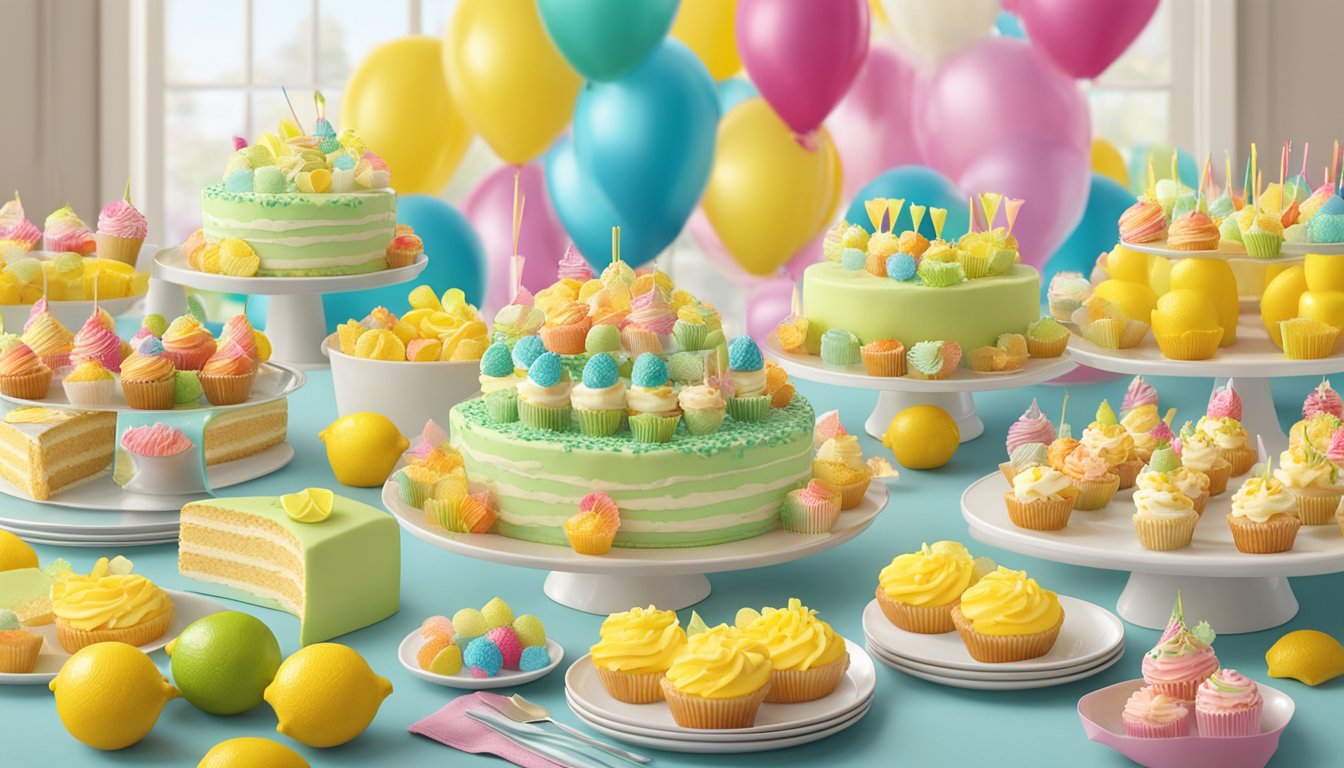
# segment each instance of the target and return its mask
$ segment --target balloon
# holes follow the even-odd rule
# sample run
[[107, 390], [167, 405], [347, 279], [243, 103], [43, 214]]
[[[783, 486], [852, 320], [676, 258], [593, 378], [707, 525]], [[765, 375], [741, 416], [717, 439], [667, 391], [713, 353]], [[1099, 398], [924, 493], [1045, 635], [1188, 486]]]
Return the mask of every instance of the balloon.
[[558, 262], [570, 240], [550, 201], [542, 168], [537, 163], [519, 167], [503, 165], [482, 179], [462, 203], [462, 211], [480, 236], [486, 256], [487, 280], [483, 308], [489, 316], [511, 299], [511, 257], [514, 252], [512, 235], [514, 174], [518, 172], [518, 189], [525, 199], [524, 213], [519, 231], [518, 252], [526, 257], [522, 278], [524, 285], [536, 290], [555, 281]]
[[1032, 42], [1069, 76], [1080, 78], [1095, 78], [1110, 66], [1130, 45], [1148, 23], [1156, 10], [1160, 0], [1014, 0], [1012, 9], [1020, 18]]
[[1129, 178], [1125, 161], [1119, 149], [1111, 142], [1103, 138], [1098, 137], [1093, 139], [1091, 147], [1091, 170], [1096, 173], [1108, 178], [1123, 186], [1128, 186]]
[[[438, 193], [442, 190], [458, 165], [473, 135], [471, 129], [447, 87], [440, 64], [442, 44], [436, 38], [408, 37], [384, 43], [373, 50], [358, 66], [347, 83], [342, 102], [339, 126], [356, 130], [368, 145], [387, 163], [398, 191], [402, 193]], [[404, 119], [409, 104], [415, 105], [416, 119]]]
[[621, 226], [621, 257], [633, 267], [641, 266], [656, 257], [671, 240], [656, 237], [648, 227], [636, 226], [622, 220], [592, 179], [582, 171], [570, 137], [562, 137], [545, 157], [545, 179], [551, 203], [569, 235], [580, 251], [595, 269], [605, 268], [610, 260], [612, 226]]
[[677, 236], [703, 193], [713, 159], [719, 112], [717, 91], [705, 68], [683, 44], [670, 40], [663, 43], [627, 77], [608, 83], [588, 83], [580, 93], [573, 115], [573, 147], [581, 169], [603, 193], [609, 206], [628, 224], [643, 231], [650, 242], [658, 241], [659, 251]]
[[901, 52], [928, 70], [987, 36], [996, 25], [1000, 8], [1000, 0], [882, 0], [888, 27]]
[[1007, 197], [1025, 200], [1013, 232], [1018, 242], [1022, 263], [1038, 267], [1047, 262], [1076, 226], [1086, 205], [1090, 175], [1088, 155], [1051, 138], [1034, 135], [1008, 136], [981, 154], [959, 178], [958, 186], [968, 194], [976, 195], [987, 192], [1002, 193]]
[[[695, 239], [707, 261], [713, 265], [730, 281], [736, 285], [751, 288], [769, 278], [752, 274], [739, 265], [722, 243], [702, 208], [698, 208], [688, 221], [687, 229]], [[822, 246], [826, 231], [825, 225], [814, 238], [798, 250], [783, 267], [784, 273], [799, 281], [807, 267], [823, 259]]]
[[479, 306], [485, 291], [485, 253], [480, 239], [464, 215], [442, 199], [426, 195], [399, 195], [398, 202], [398, 223], [411, 226], [422, 239], [430, 261], [414, 283], [394, 285], [361, 291], [327, 294], [322, 297], [329, 333], [346, 320], [363, 318], [375, 307], [380, 305], [399, 315], [409, 310], [408, 295], [414, 285], [427, 284], [440, 294], [453, 287], [462, 289], [469, 303]]
[[1159, 180], [1171, 177], [1171, 158], [1174, 151], [1178, 157], [1178, 173], [1182, 183], [1193, 188], [1198, 177], [1198, 167], [1193, 157], [1183, 149], [1178, 149], [1169, 144], [1139, 144], [1132, 149], [1128, 167], [1129, 188], [1134, 195], [1142, 195], [1147, 189], [1147, 171], [1150, 160], [1154, 169], [1154, 178]]
[[721, 114], [726, 115], [731, 109], [744, 101], [759, 96], [759, 92], [751, 82], [743, 78], [731, 78], [717, 82], [718, 94]]
[[702, 62], [715, 80], [723, 80], [737, 73], [742, 67], [735, 38], [735, 26], [736, 0], [682, 0], [670, 32], [671, 36], [685, 44]]
[[850, 199], [863, 183], [885, 170], [897, 166], [923, 163], [914, 135], [911, 108], [917, 74], [911, 66], [892, 50], [878, 47], [871, 50], [854, 83], [827, 119], [826, 126], [839, 151], [844, 172], [843, 199]]
[[1034, 134], [1062, 139], [1067, 146], [1085, 154], [1091, 139], [1088, 103], [1076, 84], [1026, 42], [1002, 37], [984, 39], [972, 48], [944, 62], [916, 87], [914, 131], [926, 164], [954, 178], [959, 177], [980, 154], [996, 142], [1015, 134]]
[[[1110, 250], [1118, 240], [1118, 218], [1135, 200], [1127, 188], [1098, 173], [1092, 172], [1084, 213], [1072, 232], [1042, 269], [1042, 298], [1052, 277], [1058, 272], [1069, 271], [1089, 275], [1099, 254]], [[1022, 210], [1024, 217], [1030, 200]]]
[[1015, 14], [1008, 11], [1000, 11], [996, 19], [995, 28], [998, 33], [1003, 36], [1025, 40], [1029, 38], [1023, 26], [1021, 18]]
[[782, 320], [790, 314], [794, 282], [788, 277], [780, 276], [761, 283], [752, 289], [747, 299], [746, 322], [748, 335], [758, 340], [763, 340], [778, 324]]
[[[471, 124], [497, 155], [510, 164], [521, 164], [542, 154], [570, 121], [581, 80], [547, 36], [533, 0], [460, 0], [444, 34], [442, 66], [452, 93]], [[388, 114], [406, 122], [434, 125], [420, 117], [415, 99], [410, 99]], [[419, 82], [407, 76], [411, 88], [419, 88]]]
[[738, 265], [753, 276], [774, 273], [829, 221], [839, 201], [842, 168], [834, 145], [825, 129], [816, 134], [817, 149], [807, 150], [796, 141], [788, 128], [761, 98], [742, 103], [723, 119], [712, 172], [701, 204], [714, 229]]
[[578, 73], [589, 80], [606, 81], [618, 79], [631, 71], [642, 62], [668, 33], [678, 6], [677, 0], [640, 0], [634, 3], [627, 0], [536, 0], [541, 19], [552, 41]]
[[805, 135], [819, 127], [853, 82], [868, 52], [869, 42], [869, 8], [866, 0], [740, 0], [736, 20], [737, 46], [748, 74], [770, 106], [796, 134]]
[[[845, 219], [853, 224], [859, 224], [871, 232], [873, 228], [863, 204], [867, 200], [880, 197], [905, 199], [907, 203], [948, 209], [948, 213], [943, 232], [944, 239], [955, 240], [967, 231], [969, 218], [965, 198], [955, 185], [937, 171], [923, 166], [910, 165], [891, 169], [871, 180], [858, 191], [846, 213]], [[931, 240], [935, 235], [931, 220], [926, 216], [920, 227], [920, 233]], [[903, 229], [898, 222], [897, 233]]]

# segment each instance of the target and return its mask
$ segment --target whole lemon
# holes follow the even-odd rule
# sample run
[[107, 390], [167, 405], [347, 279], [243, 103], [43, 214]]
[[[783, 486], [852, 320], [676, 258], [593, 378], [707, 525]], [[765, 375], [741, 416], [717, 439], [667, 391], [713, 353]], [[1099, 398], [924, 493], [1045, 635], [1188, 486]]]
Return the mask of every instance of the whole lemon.
[[1269, 281], [1260, 300], [1261, 319], [1274, 343], [1282, 348], [1280, 323], [1298, 316], [1300, 298], [1309, 290], [1304, 268], [1298, 264], [1282, 272]]
[[312, 747], [331, 747], [346, 743], [361, 734], [374, 719], [382, 702], [392, 691], [391, 683], [373, 672], [363, 657], [347, 646], [331, 643], [321, 643], [306, 647], [287, 658], [281, 665], [274, 679], [265, 691], [264, 697], [274, 710], [278, 720], [277, 731]]
[[319, 438], [325, 443], [328, 461], [338, 481], [345, 485], [357, 487], [377, 487], [384, 483], [403, 453], [409, 446], [409, 442], [399, 431], [393, 422], [384, 415], [370, 412], [360, 412], [341, 417], [319, 433]]
[[309, 763], [298, 753], [286, 746], [270, 740], [256, 737], [240, 737], [221, 742], [209, 750], [198, 764], [196, 768], [309, 768]]
[[0, 571], [4, 571], [25, 568], [37, 568], [39, 563], [38, 558], [32, 547], [15, 535], [7, 531], [0, 531]]
[[1294, 678], [1310, 686], [1315, 686], [1344, 674], [1344, 647], [1331, 635], [1315, 630], [1298, 630], [1285, 634], [1267, 650], [1266, 659], [1269, 676], [1277, 678]]
[[909, 469], [931, 469], [943, 466], [951, 460], [960, 442], [960, 435], [957, 423], [945, 410], [933, 405], [919, 405], [904, 409], [893, 417], [883, 436], [883, 445], [891, 449], [897, 462]]
[[1219, 346], [1226, 347], [1236, 342], [1236, 330], [1240, 311], [1239, 294], [1234, 273], [1228, 262], [1212, 259], [1181, 259], [1173, 264], [1170, 276], [1170, 290], [1193, 289], [1205, 293], [1213, 302], [1219, 317], [1219, 323], [1225, 330]]
[[1107, 256], [1106, 267], [1108, 275], [1115, 279], [1144, 286], [1149, 286], [1150, 260], [1149, 254], [1135, 251], [1121, 244], [1117, 244]]
[[91, 747], [102, 750], [117, 750], [133, 745], [145, 737], [154, 726], [165, 703], [178, 695], [177, 689], [170, 685], [147, 655], [135, 647], [120, 642], [104, 642], [85, 647], [69, 658], [49, 687], [55, 694], [57, 711], [63, 725], [74, 738]]
[[274, 677], [282, 659], [280, 647], [272, 631], [257, 618], [243, 612], [227, 611], [208, 616], [189, 625], [169, 646], [170, 668], [174, 682], [185, 699], [203, 711], [218, 715], [232, 715], [247, 711], [261, 704], [264, 690]]
[[[1096, 285], [1094, 289], [1094, 294], [1119, 306], [1125, 316], [1134, 319], [1145, 321], [1156, 306], [1157, 296], [1146, 284], [1111, 278]], [[1146, 269], [1146, 254], [1138, 254], [1144, 257], [1144, 264]]]

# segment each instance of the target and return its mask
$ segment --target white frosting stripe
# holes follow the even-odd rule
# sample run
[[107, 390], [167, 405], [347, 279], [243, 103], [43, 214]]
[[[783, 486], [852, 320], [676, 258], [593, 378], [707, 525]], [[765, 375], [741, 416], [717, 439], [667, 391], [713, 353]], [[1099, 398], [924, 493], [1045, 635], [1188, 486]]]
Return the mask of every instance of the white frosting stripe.
[[[674, 497], [660, 496], [641, 499], [621, 499], [616, 503], [624, 511], [675, 511], [705, 507], [746, 499], [762, 494], [789, 488], [810, 477], [810, 470], [796, 474], [768, 483], [755, 483], [743, 484], [732, 490], [696, 492]], [[487, 482], [493, 494], [502, 498], [511, 498], [547, 504], [573, 504], [573, 495], [529, 491], [499, 480], [492, 480]], [[707, 519], [716, 520], [720, 516], [714, 515]]]
[[391, 211], [383, 213], [372, 214], [357, 218], [345, 219], [255, 219], [246, 221], [218, 217], [204, 212], [202, 218], [202, 225], [224, 228], [258, 230], [276, 232], [284, 232], [322, 227], [353, 227], [385, 221], [396, 221], [396, 212]]

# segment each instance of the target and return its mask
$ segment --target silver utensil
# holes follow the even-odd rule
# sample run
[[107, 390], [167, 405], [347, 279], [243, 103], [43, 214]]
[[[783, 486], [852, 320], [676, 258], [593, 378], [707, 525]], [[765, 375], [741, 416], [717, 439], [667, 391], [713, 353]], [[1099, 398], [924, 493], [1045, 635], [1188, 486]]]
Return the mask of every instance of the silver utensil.
[[470, 709], [465, 712], [466, 716], [490, 728], [512, 743], [521, 748], [543, 756], [566, 768], [608, 768], [604, 764], [588, 759], [580, 754], [560, 749], [527, 738], [553, 737], [555, 736], [533, 725], [516, 723], [501, 717], [492, 716], [478, 709]]
[[486, 704], [496, 711], [515, 722], [532, 724], [542, 722], [551, 723], [572, 737], [623, 759], [639, 764], [647, 764], [651, 762], [650, 758], [620, 748], [589, 736], [552, 718], [547, 709], [526, 699], [520, 695], [516, 694], [504, 700], [486, 700]]

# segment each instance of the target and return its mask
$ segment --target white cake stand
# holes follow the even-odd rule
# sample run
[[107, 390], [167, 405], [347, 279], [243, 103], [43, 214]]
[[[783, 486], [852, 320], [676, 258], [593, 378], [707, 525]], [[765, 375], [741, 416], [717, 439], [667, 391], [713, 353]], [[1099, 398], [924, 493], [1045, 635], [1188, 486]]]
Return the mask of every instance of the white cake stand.
[[199, 272], [189, 266], [180, 246], [160, 251], [154, 257], [154, 277], [176, 285], [203, 290], [271, 296], [265, 332], [273, 345], [272, 358], [305, 369], [325, 368], [330, 364], [320, 350], [327, 333], [322, 298], [324, 294], [370, 289], [407, 282], [417, 277], [429, 263], [425, 255], [409, 266], [364, 274], [321, 277], [233, 277]]
[[1067, 564], [1131, 572], [1128, 581], [1117, 602], [1117, 613], [1132, 624], [1157, 629], [1165, 628], [1176, 593], [1180, 592], [1189, 617], [1207, 620], [1221, 635], [1254, 632], [1285, 624], [1298, 612], [1298, 604], [1286, 577], [1344, 572], [1344, 541], [1337, 526], [1302, 526], [1290, 552], [1266, 555], [1243, 554], [1235, 548], [1226, 519], [1237, 478], [1227, 493], [1210, 500], [1197, 526], [1191, 547], [1163, 553], [1142, 548], [1133, 529], [1131, 492], [1121, 492], [1106, 509], [1090, 512], [1074, 511], [1065, 530], [1050, 532], [1034, 531], [1016, 527], [1008, 518], [1003, 496], [1008, 487], [1001, 474], [995, 473], [972, 483], [961, 497], [962, 514], [974, 539], [1013, 552]]
[[1167, 247], [1165, 239], [1151, 243], [1139, 244], [1120, 242], [1125, 248], [1137, 252], [1161, 256], [1171, 260], [1197, 258], [1262, 264], [1266, 265], [1302, 263], [1308, 253], [1327, 255], [1344, 255], [1344, 243], [1325, 243], [1317, 244], [1283, 242], [1279, 256], [1272, 258], [1258, 258], [1250, 256], [1239, 243], [1220, 240], [1218, 249], [1189, 251], [1173, 250]]
[[19, 406], [46, 407], [58, 409], [103, 412], [149, 413], [190, 413], [227, 411], [266, 404], [290, 395], [306, 384], [306, 375], [295, 367], [267, 360], [258, 366], [250, 397], [244, 402], [232, 405], [213, 405], [202, 399], [197, 405], [158, 411], [136, 409], [130, 406], [120, 394], [120, 383], [117, 388], [118, 399], [106, 405], [90, 405], [72, 406], [60, 382], [54, 380], [45, 399], [26, 399], [0, 394], [0, 400]]
[[984, 425], [977, 413], [971, 393], [1024, 387], [1048, 381], [1071, 371], [1077, 365], [1066, 357], [1029, 359], [1022, 370], [1005, 373], [979, 373], [963, 367], [953, 372], [949, 378], [941, 380], [927, 380], [910, 377], [879, 377], [867, 375], [860, 366], [840, 367], [826, 364], [817, 356], [785, 352], [779, 344], [776, 334], [772, 331], [763, 342], [766, 355], [793, 377], [822, 384], [879, 391], [876, 406], [865, 423], [866, 433], [880, 440], [893, 417], [902, 410], [916, 405], [929, 404], [939, 406], [956, 420], [962, 443], [978, 438], [984, 431]]
[[524, 541], [493, 534], [455, 534], [429, 523], [423, 511], [402, 503], [395, 481], [384, 485], [381, 501], [404, 529], [423, 541], [456, 554], [502, 564], [549, 570], [544, 587], [545, 594], [556, 602], [577, 610], [602, 615], [626, 610], [633, 605], [653, 605], [675, 611], [695, 604], [706, 598], [712, 589], [705, 573], [745, 570], [794, 561], [823, 552], [853, 539], [869, 527], [887, 503], [887, 488], [881, 481], [875, 481], [858, 507], [842, 513], [833, 531], [828, 534], [800, 534], [777, 530], [754, 538], [707, 547], [643, 549], [615, 548], [603, 556], [583, 556], [566, 547]]

